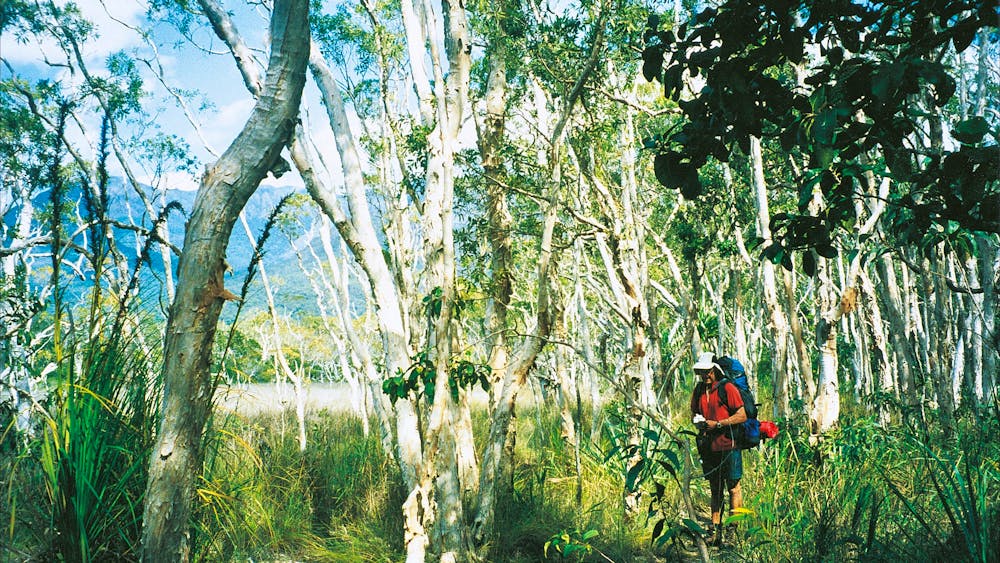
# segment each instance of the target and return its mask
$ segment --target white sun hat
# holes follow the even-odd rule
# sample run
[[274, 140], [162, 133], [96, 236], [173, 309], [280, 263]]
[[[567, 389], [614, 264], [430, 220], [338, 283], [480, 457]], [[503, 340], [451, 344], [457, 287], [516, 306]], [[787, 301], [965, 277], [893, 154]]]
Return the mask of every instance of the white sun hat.
[[700, 355], [693, 367], [694, 370], [708, 370], [715, 368], [720, 371], [722, 371], [720, 366], [713, 361], [714, 354], [710, 352], [707, 352]]

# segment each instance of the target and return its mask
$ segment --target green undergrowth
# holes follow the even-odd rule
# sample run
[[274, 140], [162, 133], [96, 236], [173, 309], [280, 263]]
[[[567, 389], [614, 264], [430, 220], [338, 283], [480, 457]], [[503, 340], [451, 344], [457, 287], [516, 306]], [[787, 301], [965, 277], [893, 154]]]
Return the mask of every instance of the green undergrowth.
[[[779, 437], [745, 454], [744, 497], [747, 510], [734, 518], [739, 529], [728, 547], [710, 552], [715, 561], [1000, 561], [1000, 438], [996, 418], [960, 418], [950, 439], [913, 421], [881, 427], [861, 412], [847, 411], [840, 427], [815, 444], [796, 425], [783, 424]], [[195, 561], [331, 561], [386, 562], [404, 560], [401, 505], [406, 496], [396, 465], [386, 456], [376, 435], [364, 436], [360, 422], [347, 413], [312, 412], [308, 416], [308, 448], [299, 452], [292, 412], [248, 418], [218, 415], [206, 441], [206, 465], [198, 484], [193, 540]], [[614, 449], [614, 411], [584, 413], [578, 471], [574, 448], [563, 440], [555, 407], [518, 412], [514, 470], [498, 499], [495, 530], [479, 560], [512, 563], [549, 560], [560, 561], [670, 562], [700, 560], [690, 528], [708, 523], [709, 491], [704, 479], [694, 478], [691, 491], [698, 514], [688, 521], [677, 482], [662, 464], [639, 482], [643, 494], [639, 513], [626, 518], [621, 507], [625, 465]], [[26, 561], [43, 555], [69, 561], [67, 546], [59, 543], [66, 527], [50, 501], [51, 470], [23, 455], [1, 459], [5, 471], [17, 464], [17, 481], [7, 480], [1, 506], [7, 525], [3, 539], [10, 547], [0, 555], [1, 561]], [[128, 517], [100, 527], [102, 537], [120, 537], [127, 551], [101, 560], [132, 559], [139, 506], [134, 504]], [[142, 490], [132, 473], [106, 472], [106, 491], [129, 490], [132, 499]], [[484, 412], [474, 413], [474, 428], [480, 442], [489, 428]], [[685, 453], [661, 436], [655, 446]], [[589, 440], [596, 415], [597, 441]], [[645, 427], [647, 438], [658, 434], [655, 427]], [[685, 428], [679, 413], [676, 429]]]
[[846, 422], [818, 444], [810, 444], [808, 437], [793, 430], [745, 455], [744, 498], [748, 512], [736, 518], [740, 526], [735, 544], [720, 555], [720, 560], [743, 561], [974, 561], [986, 563], [1000, 560], [1000, 503], [996, 501], [1000, 488], [1000, 445], [995, 421], [979, 426], [963, 420], [957, 437], [949, 439], [913, 426], [891, 425], [883, 429], [870, 418], [864, 417]]
[[217, 420], [208, 445], [206, 466], [198, 491], [200, 503], [197, 518], [197, 559], [206, 561], [237, 560], [302, 559], [320, 561], [388, 562], [398, 560], [402, 549], [402, 518], [400, 508], [405, 497], [396, 467], [384, 453], [376, 436], [363, 436], [361, 423], [351, 416], [321, 412], [309, 413], [307, 450], [300, 452], [291, 412], [244, 419], [233, 414]]

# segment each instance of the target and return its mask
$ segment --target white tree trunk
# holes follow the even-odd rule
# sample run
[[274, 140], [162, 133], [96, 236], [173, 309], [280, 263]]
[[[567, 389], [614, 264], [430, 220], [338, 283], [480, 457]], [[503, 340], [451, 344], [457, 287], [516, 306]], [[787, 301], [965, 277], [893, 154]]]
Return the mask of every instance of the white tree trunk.
[[996, 285], [998, 262], [998, 246], [996, 237], [990, 237], [984, 234], [979, 234], [976, 239], [979, 261], [980, 285], [983, 291], [982, 305], [983, 315], [982, 331], [983, 349], [980, 376], [977, 386], [980, 398], [988, 404], [993, 401], [997, 391], [998, 363], [1000, 359], [1000, 331], [997, 326], [997, 315], [1000, 310], [1000, 300], [997, 295]]
[[[774, 417], [781, 419], [788, 418], [790, 414], [789, 387], [789, 363], [788, 356], [789, 324], [783, 308], [778, 299], [774, 264], [767, 259], [760, 262], [763, 299], [768, 312], [769, 325], [771, 329], [773, 405]], [[750, 145], [750, 159], [757, 214], [757, 230], [765, 245], [771, 241], [769, 207], [760, 140], [751, 136]]]

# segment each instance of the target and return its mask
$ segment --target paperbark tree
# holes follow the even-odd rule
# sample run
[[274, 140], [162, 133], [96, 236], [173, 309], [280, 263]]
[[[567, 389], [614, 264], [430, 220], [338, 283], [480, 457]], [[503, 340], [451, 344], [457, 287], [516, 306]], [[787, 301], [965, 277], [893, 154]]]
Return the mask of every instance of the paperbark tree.
[[544, 171], [542, 193], [534, 197], [541, 209], [542, 217], [534, 288], [534, 325], [513, 353], [505, 345], [504, 331], [508, 330], [507, 309], [510, 297], [510, 269], [511, 229], [502, 187], [501, 163], [497, 159], [503, 141], [504, 124], [502, 103], [505, 96], [505, 38], [501, 37], [490, 55], [491, 66], [487, 88], [487, 120], [479, 132], [479, 143], [488, 175], [487, 201], [497, 216], [490, 219], [490, 244], [494, 251], [492, 304], [494, 308], [489, 330], [500, 335], [493, 340], [490, 358], [491, 368], [504, 370], [492, 393], [491, 423], [483, 455], [479, 487], [479, 497], [472, 526], [472, 535], [476, 544], [483, 545], [492, 536], [497, 496], [509, 486], [516, 435], [514, 427], [517, 398], [537, 357], [556, 323], [557, 307], [553, 301], [552, 276], [556, 257], [552, 251], [560, 196], [564, 142], [573, 112], [599, 60], [603, 38], [606, 7], [602, 7], [594, 27], [586, 61], [563, 99], [553, 120], [536, 77], [528, 77], [534, 91], [534, 108], [537, 125], [544, 131], [548, 146], [538, 148], [538, 164]]
[[164, 395], [159, 430], [152, 455], [143, 516], [142, 561], [187, 561], [190, 556], [189, 522], [196, 478], [203, 460], [202, 439], [214, 392], [210, 370], [213, 342], [221, 307], [229, 295], [223, 284], [225, 248], [240, 210], [275, 163], [292, 136], [304, 82], [309, 43], [308, 0], [276, 0], [270, 26], [271, 54], [262, 92], [246, 125], [220, 159], [208, 168], [203, 178], [185, 234], [185, 244], [178, 264], [177, 293], [167, 321], [164, 358]]
[[[779, 301], [774, 264], [769, 261], [762, 261], [761, 265], [763, 298], [768, 314], [771, 331], [772, 361], [773, 415], [780, 419], [789, 418], [790, 411], [789, 390], [789, 360], [788, 353], [789, 327], [784, 308]], [[751, 136], [750, 145], [750, 161], [757, 214], [757, 234], [766, 244], [770, 237], [770, 215], [760, 139]]]

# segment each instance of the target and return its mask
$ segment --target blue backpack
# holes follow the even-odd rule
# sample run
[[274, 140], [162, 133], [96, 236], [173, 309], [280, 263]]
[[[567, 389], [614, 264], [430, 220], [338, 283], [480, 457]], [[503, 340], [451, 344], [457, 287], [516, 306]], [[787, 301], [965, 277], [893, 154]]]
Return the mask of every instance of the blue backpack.
[[[745, 370], [742, 364], [737, 359], [726, 356], [722, 356], [716, 361], [723, 370], [725, 375], [722, 381], [729, 381], [738, 389], [744, 404], [744, 409], [748, 419], [734, 429], [733, 438], [737, 449], [750, 449], [758, 446], [761, 440], [760, 425], [758, 418], [758, 405], [752, 392], [749, 387]], [[719, 402], [729, 410], [726, 393], [719, 393]]]

